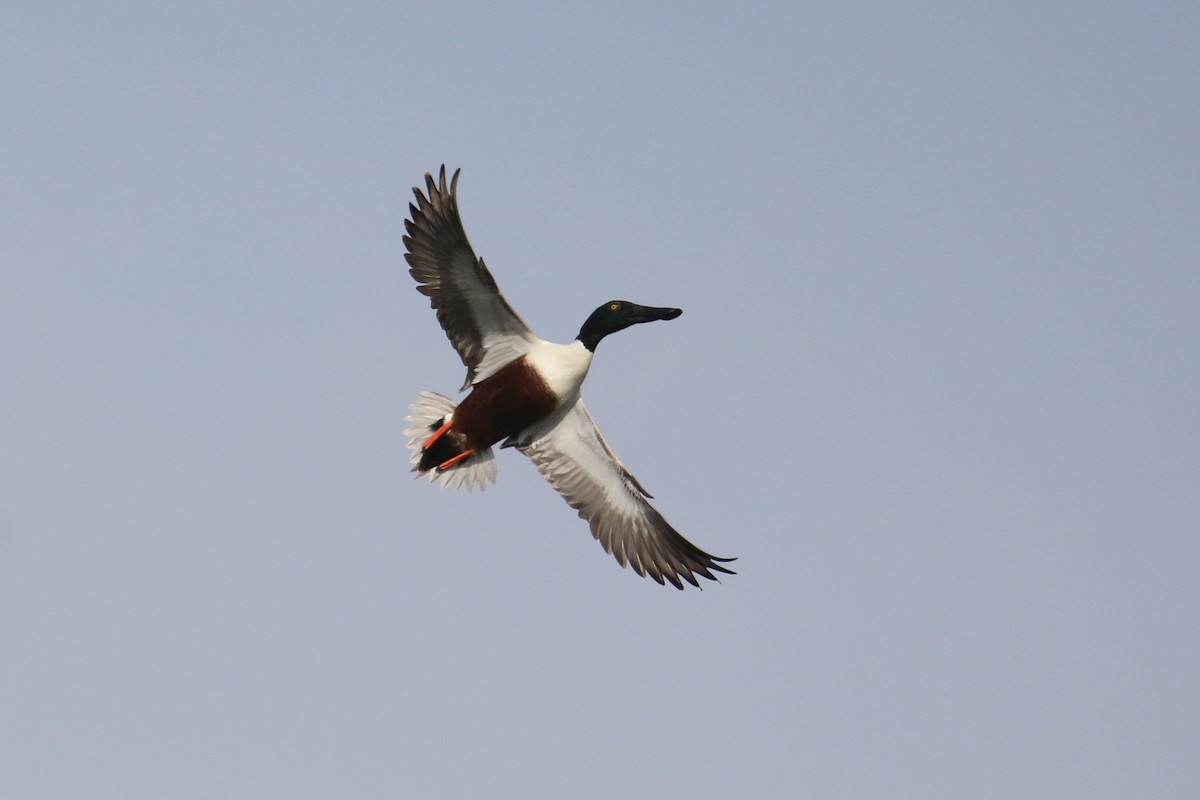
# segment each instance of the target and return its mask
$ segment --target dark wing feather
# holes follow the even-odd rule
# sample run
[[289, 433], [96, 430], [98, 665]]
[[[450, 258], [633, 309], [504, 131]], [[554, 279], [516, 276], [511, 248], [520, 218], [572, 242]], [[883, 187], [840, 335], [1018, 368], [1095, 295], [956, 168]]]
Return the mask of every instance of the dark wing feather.
[[735, 559], [715, 557], [699, 549], [677, 532], [649, 502], [650, 496], [624, 467], [603, 438], [581, 399], [562, 413], [554, 427], [533, 442], [518, 448], [533, 461], [539, 471], [589, 525], [594, 536], [622, 566], [629, 564], [640, 576], [648, 575], [661, 584], [666, 580], [679, 589], [684, 588], [681, 579], [699, 587], [696, 576], [717, 580], [712, 571], [735, 574], [719, 564]]
[[437, 183], [431, 174], [426, 174], [426, 193], [414, 186], [416, 204], [410, 204], [410, 217], [405, 224], [407, 234], [403, 238], [407, 251], [405, 256], [419, 291], [428, 297], [440, 323], [468, 370], [464, 389], [476, 379], [478, 369], [489, 349], [502, 347], [518, 356], [537, 338], [506, 301], [483, 261], [474, 254], [462, 225], [456, 199], [457, 169], [447, 187], [446, 170], [443, 164]]

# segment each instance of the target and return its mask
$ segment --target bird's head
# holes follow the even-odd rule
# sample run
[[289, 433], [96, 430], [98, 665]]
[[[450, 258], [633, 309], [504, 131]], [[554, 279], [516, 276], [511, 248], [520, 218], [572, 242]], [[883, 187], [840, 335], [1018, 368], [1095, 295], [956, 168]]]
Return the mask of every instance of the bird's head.
[[635, 324], [661, 320], [675, 319], [682, 314], [682, 309], [644, 306], [627, 301], [612, 300], [598, 307], [588, 318], [583, 325], [577, 337], [593, 353], [599, 341], [609, 334], [625, 329]]

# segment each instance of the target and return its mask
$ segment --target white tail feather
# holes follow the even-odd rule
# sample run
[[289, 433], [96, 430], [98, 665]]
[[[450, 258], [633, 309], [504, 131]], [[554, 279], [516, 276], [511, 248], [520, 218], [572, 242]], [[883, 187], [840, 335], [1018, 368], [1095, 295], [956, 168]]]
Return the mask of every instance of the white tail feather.
[[[409, 461], [417, 472], [424, 442], [443, 421], [450, 418], [457, 404], [446, 396], [434, 392], [422, 391], [410, 408], [411, 413], [406, 419], [413, 426], [404, 431], [404, 435], [411, 437], [408, 446], [412, 453]], [[443, 488], [461, 489], [465, 486], [469, 491], [477, 486], [483, 491], [489, 483], [495, 483], [497, 472], [493, 449], [489, 447], [475, 452], [470, 456], [446, 471], [430, 470], [420, 474], [428, 475], [430, 481], [440, 483]]]

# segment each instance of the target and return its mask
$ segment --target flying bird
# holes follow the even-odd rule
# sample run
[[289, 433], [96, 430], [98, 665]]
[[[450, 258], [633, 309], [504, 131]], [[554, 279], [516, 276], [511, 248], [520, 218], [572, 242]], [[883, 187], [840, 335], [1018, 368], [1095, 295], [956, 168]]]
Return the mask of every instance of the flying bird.
[[589, 524], [593, 536], [623, 567], [628, 564], [640, 575], [683, 589], [683, 580], [698, 587], [697, 575], [715, 581], [714, 572], [735, 574], [721, 564], [735, 559], [715, 557], [698, 548], [678, 533], [650, 503], [651, 496], [617, 458], [595, 424], [579, 392], [599, 343], [606, 336], [639, 323], [678, 318], [681, 309], [644, 306], [622, 300], [608, 301], [592, 312], [571, 344], [552, 343], [537, 336], [509, 305], [483, 261], [471, 249], [461, 221], [456, 198], [457, 170], [448, 184], [444, 164], [437, 181], [427, 172], [425, 193], [415, 186], [404, 240], [407, 261], [419, 292], [427, 296], [442, 327], [468, 370], [461, 390], [472, 389], [460, 404], [441, 394], [423, 391], [412, 405], [409, 417], [413, 471], [447, 487], [484, 488], [497, 477], [493, 446], [514, 447], [532, 460], [539, 472]]

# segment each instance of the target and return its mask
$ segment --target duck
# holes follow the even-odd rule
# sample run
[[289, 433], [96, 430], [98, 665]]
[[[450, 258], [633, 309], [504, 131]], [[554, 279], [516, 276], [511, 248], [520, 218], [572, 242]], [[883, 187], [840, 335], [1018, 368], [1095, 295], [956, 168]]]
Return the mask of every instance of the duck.
[[420, 392], [408, 415], [412, 471], [446, 488], [484, 489], [496, 480], [495, 446], [513, 448], [530, 459], [539, 472], [589, 526], [593, 536], [622, 567], [630, 566], [637, 574], [683, 590], [685, 582], [699, 589], [698, 577], [720, 582], [715, 573], [736, 574], [724, 564], [736, 559], [712, 556], [683, 537], [650, 502], [652, 497], [615, 454], [594, 421], [580, 393], [599, 343], [607, 336], [639, 324], [677, 319], [683, 310], [611, 299], [588, 315], [575, 339], [567, 345], [548, 341], [536, 335], [507, 302], [483, 260], [477, 257], [466, 236], [457, 201], [458, 169], [448, 183], [444, 164], [437, 179], [426, 172], [425, 191], [415, 187], [403, 238], [409, 271], [468, 372], [460, 391], [471, 390], [460, 402], [433, 391]]

